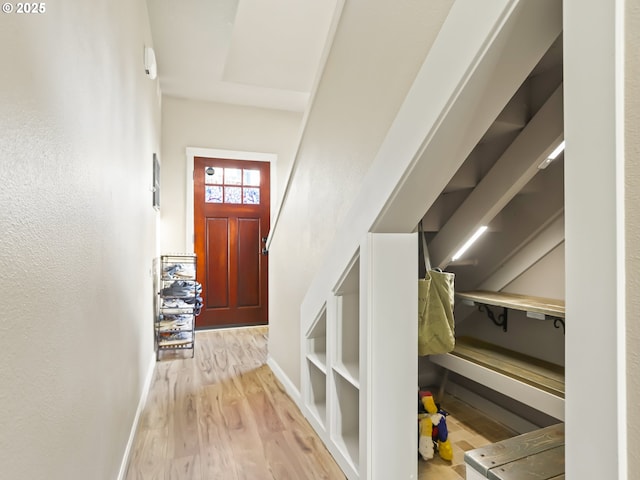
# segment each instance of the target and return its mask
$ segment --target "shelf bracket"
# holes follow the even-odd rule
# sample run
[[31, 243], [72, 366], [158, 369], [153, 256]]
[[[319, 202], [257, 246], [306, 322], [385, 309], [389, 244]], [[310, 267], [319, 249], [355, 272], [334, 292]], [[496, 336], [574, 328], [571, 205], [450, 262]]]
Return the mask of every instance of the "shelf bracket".
[[498, 315], [497, 320], [494, 313], [487, 304], [477, 303], [479, 312], [485, 312], [491, 321], [497, 326], [502, 327], [503, 332], [507, 332], [508, 324], [508, 309], [504, 306], [502, 313]]
[[564, 336], [566, 333], [565, 322], [563, 318], [559, 317], [552, 316], [548, 316], [548, 318], [553, 320], [553, 324], [556, 329], [562, 328], [563, 334]]

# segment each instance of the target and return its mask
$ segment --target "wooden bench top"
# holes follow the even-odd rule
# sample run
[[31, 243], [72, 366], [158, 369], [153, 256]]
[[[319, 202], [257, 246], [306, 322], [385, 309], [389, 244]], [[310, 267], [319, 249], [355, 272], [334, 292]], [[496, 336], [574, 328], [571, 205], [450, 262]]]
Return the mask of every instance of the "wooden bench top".
[[557, 396], [563, 398], [565, 393], [564, 374], [564, 367], [476, 339], [467, 337], [457, 337], [454, 350], [450, 354], [467, 360], [508, 376]]
[[467, 465], [491, 480], [559, 480], [564, 478], [564, 422], [521, 435], [493, 444], [466, 452], [464, 458]]
[[542, 314], [554, 317], [565, 318], [565, 302], [562, 300], [524, 295], [501, 292], [479, 291], [456, 292], [456, 296], [463, 300], [467, 300], [482, 304], [499, 306], [511, 309]]

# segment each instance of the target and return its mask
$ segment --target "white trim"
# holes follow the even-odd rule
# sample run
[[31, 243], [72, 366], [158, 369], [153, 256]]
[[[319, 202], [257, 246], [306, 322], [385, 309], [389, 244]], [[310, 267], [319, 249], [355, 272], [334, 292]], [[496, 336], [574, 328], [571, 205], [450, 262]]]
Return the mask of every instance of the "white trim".
[[625, 73], [625, 0], [616, 0], [614, 8], [615, 63], [614, 68], [615, 122], [617, 126], [615, 133], [616, 167], [616, 186], [615, 190], [616, 200], [616, 261], [617, 321], [618, 325], [616, 345], [617, 361], [617, 421], [618, 439], [617, 458], [619, 478], [628, 478], [628, 463], [629, 459], [628, 444], [627, 368], [626, 309], [626, 243], [625, 200]]
[[276, 377], [283, 385], [286, 392], [289, 396], [294, 402], [301, 411], [303, 411], [302, 398], [300, 392], [289, 378], [284, 372], [275, 359], [269, 354], [267, 360], [267, 365], [269, 366]]
[[274, 207], [277, 203], [276, 192], [275, 186], [277, 185], [276, 168], [273, 168], [277, 161], [277, 154], [260, 152], [252, 152], [195, 147], [186, 147], [186, 166], [185, 227], [185, 252], [194, 251], [194, 215], [193, 196], [194, 192], [193, 183], [194, 157], [206, 157], [236, 160], [269, 162], [272, 168], [270, 172], [271, 214], [270, 218], [273, 219], [274, 211]]
[[137, 430], [139, 421], [147, 400], [155, 370], [156, 361], [155, 352], [151, 357], [146, 376], [134, 418], [125, 450], [123, 456], [117, 479], [120, 480], [124, 480], [127, 472], [131, 451]]
[[[626, 384], [624, 278], [624, 128], [623, 124], [624, 64], [622, 40], [624, 26], [621, 18], [624, 0], [604, 2], [585, 2], [581, 0], [563, 0], [563, 33], [565, 104], [565, 225], [566, 317], [576, 320], [566, 332], [565, 343], [566, 407], [565, 466], [567, 478], [626, 478], [628, 469]], [[592, 378], [598, 378], [598, 391], [607, 392], [609, 424], [607, 441], [596, 445], [591, 442], [589, 424], [593, 416], [593, 408], [584, 400], [593, 394]], [[585, 462], [586, 459], [611, 458], [612, 462]], [[594, 257], [598, 265], [597, 275], [593, 274]]]

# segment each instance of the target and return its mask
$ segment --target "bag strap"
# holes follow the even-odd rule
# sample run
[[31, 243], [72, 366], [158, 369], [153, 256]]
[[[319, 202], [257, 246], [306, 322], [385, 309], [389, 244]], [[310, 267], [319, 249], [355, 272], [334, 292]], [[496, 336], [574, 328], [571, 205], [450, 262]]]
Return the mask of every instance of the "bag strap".
[[422, 223], [422, 219], [419, 223], [419, 233], [422, 242], [423, 258], [425, 268], [425, 272], [427, 272], [431, 269], [431, 265], [428, 252], [427, 243], [425, 238]]

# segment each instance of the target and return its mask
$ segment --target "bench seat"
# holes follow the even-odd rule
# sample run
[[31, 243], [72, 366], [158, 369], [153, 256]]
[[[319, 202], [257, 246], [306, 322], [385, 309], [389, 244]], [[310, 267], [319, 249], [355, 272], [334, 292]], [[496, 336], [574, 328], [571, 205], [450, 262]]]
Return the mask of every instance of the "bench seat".
[[467, 480], [478, 480], [482, 479], [499, 480], [557, 480], [564, 479], [564, 423], [555, 425], [521, 435], [499, 442], [465, 452], [466, 476]]
[[564, 420], [564, 367], [560, 366], [476, 339], [465, 337], [458, 337], [453, 351], [446, 354], [429, 356], [431, 361], [449, 370], [471, 379], [505, 395], [548, 414], [560, 420]]

